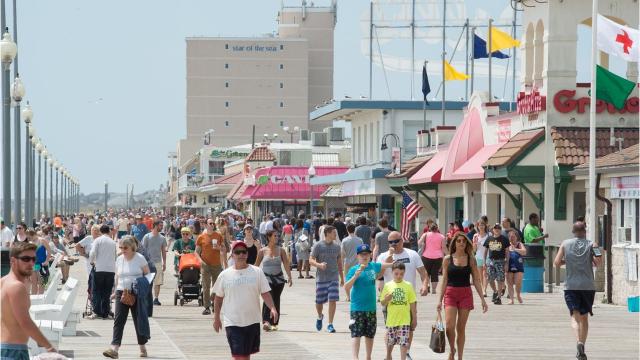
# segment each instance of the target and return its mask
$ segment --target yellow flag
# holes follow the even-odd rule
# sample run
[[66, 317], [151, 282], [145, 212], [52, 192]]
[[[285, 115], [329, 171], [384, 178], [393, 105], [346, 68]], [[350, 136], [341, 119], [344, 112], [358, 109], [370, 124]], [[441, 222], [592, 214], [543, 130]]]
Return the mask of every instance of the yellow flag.
[[469, 78], [470, 76], [466, 74], [457, 71], [451, 64], [446, 61], [444, 62], [445, 68], [445, 81], [454, 80], [464, 80]]
[[487, 53], [493, 53], [493, 52], [514, 47], [519, 47], [521, 42], [513, 38], [508, 34], [492, 26], [491, 29], [491, 48]]

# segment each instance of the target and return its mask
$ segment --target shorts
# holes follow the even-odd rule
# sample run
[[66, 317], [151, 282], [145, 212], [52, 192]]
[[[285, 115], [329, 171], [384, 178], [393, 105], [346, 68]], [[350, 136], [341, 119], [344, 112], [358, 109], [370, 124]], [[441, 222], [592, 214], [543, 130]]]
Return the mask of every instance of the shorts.
[[28, 349], [27, 345], [23, 344], [8, 344], [2, 343], [0, 346], [0, 359], [5, 360], [29, 360], [30, 358]]
[[444, 303], [445, 307], [454, 307], [460, 309], [474, 310], [473, 300], [473, 296], [471, 286], [460, 287], [447, 286], [445, 291], [444, 298]]
[[259, 352], [260, 342], [260, 335], [261, 331], [259, 322], [245, 327], [229, 326], [225, 328], [227, 338], [231, 351], [232, 357], [248, 356]]
[[503, 260], [493, 260], [487, 264], [488, 276], [488, 281], [492, 281], [496, 280], [500, 282], [505, 282], [505, 273], [504, 269], [505, 261]]
[[351, 331], [351, 338], [359, 338], [364, 336], [368, 338], [374, 338], [376, 333], [377, 323], [377, 317], [375, 311], [350, 311], [350, 320], [349, 327]]
[[478, 267], [482, 267], [484, 264], [484, 259], [482, 258], [475, 257], [476, 261]]
[[564, 297], [571, 316], [573, 315], [573, 311], [578, 311], [582, 316], [588, 313], [593, 316], [592, 308], [595, 297], [595, 290], [564, 290]]
[[159, 263], [154, 263], [154, 264], [156, 268], [156, 274], [154, 278], [153, 285], [155, 286], [159, 286], [163, 284], [164, 274], [162, 270], [163, 266], [162, 262], [157, 262]]
[[316, 304], [324, 304], [330, 301], [339, 301], [339, 283], [336, 279], [335, 281], [316, 282]]
[[410, 325], [404, 325], [400, 326], [392, 327], [387, 327], [386, 344], [392, 346], [394, 345], [407, 346], [409, 341], [410, 329]]
[[434, 259], [422, 257], [422, 261], [425, 268], [430, 277], [430, 282], [438, 282], [438, 276], [441, 269], [442, 268], [443, 258], [440, 258]]

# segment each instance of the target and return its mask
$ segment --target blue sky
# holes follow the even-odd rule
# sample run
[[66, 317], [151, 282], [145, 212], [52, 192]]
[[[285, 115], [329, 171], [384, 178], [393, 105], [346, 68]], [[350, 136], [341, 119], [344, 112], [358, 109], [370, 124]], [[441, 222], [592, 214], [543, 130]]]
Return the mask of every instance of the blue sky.
[[[20, 0], [18, 6], [19, 63], [28, 98], [33, 107], [35, 128], [51, 153], [58, 159], [80, 180], [85, 193], [102, 191], [104, 180], [109, 181], [111, 191], [124, 192], [127, 183], [134, 183], [137, 191], [156, 188], [167, 180], [167, 152], [175, 150], [177, 140], [185, 134], [185, 36], [255, 36], [275, 31], [280, 0], [179, 0], [94, 1], [78, 0], [52, 1]], [[368, 0], [339, 0], [335, 42], [334, 97], [368, 95], [368, 58], [363, 48], [368, 52]], [[510, 21], [511, 12], [508, 1], [496, 0], [488, 1], [480, 8], [460, 0], [449, 0], [449, 17], [461, 19], [468, 17], [484, 22], [489, 16]], [[389, 91], [380, 66], [374, 68], [374, 98], [410, 99], [410, 74], [400, 68], [387, 71]], [[379, 32], [380, 46], [374, 41], [374, 54], [384, 53], [385, 65], [400, 64], [410, 58], [409, 39], [397, 39], [407, 35]], [[416, 58], [438, 61], [441, 44], [438, 33], [423, 33], [416, 43]], [[407, 8], [394, 0], [375, 15], [401, 22]], [[428, 18], [423, 24], [440, 23], [439, 4], [424, 0], [418, 15]], [[447, 87], [447, 99], [464, 97], [464, 81]], [[504, 91], [504, 78], [495, 80], [494, 90], [498, 97], [510, 98], [510, 87]], [[454, 58], [454, 65], [464, 72], [464, 37]], [[447, 35], [447, 50], [450, 55], [461, 31], [453, 28]], [[429, 69], [433, 97], [440, 81], [440, 75]], [[416, 72], [414, 92], [420, 98], [420, 79]], [[486, 80], [478, 76], [476, 89], [486, 87]], [[330, 0], [316, 0], [317, 5], [329, 4]], [[301, 2], [286, 0], [287, 5]], [[503, 59], [497, 66], [507, 64]], [[10, 0], [6, 8], [11, 11]]]

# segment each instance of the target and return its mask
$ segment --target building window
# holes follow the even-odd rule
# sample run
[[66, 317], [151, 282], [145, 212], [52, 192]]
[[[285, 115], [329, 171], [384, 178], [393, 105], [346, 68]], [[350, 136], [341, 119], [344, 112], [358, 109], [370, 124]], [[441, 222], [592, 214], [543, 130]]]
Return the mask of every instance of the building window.
[[224, 168], [225, 162], [223, 161], [214, 161], [210, 160], [208, 166], [209, 164], [209, 175], [224, 175]]
[[284, 121], [280, 121], [280, 127], [284, 127]]
[[227, 101], [225, 101], [225, 107], [229, 108], [227, 107], [229, 107], [229, 102]]
[[640, 243], [640, 219], [637, 217], [640, 216], [640, 200], [636, 199], [620, 199], [616, 201], [618, 206], [616, 233], [613, 235], [617, 237], [617, 243], [627, 243], [636, 244]]
[[280, 50], [284, 50], [284, 45], [281, 44], [280, 46]]
[[225, 82], [225, 87], [228, 88], [229, 86], [229, 82]]
[[283, 108], [284, 106], [284, 102], [280, 102], [279, 106], [281, 107], [279, 108]]
[[229, 45], [227, 44], [225, 44], [225, 49], [229, 49]]
[[280, 70], [283, 70], [284, 68], [284, 64], [280, 64], [279, 66]]
[[230, 125], [229, 126], [229, 121], [225, 121], [225, 127], [229, 127]]
[[282, 82], [280, 82], [279, 87], [282, 89], [284, 85], [284, 83]]
[[225, 69], [228, 69], [229, 68], [229, 64], [227, 63], [225, 63]]

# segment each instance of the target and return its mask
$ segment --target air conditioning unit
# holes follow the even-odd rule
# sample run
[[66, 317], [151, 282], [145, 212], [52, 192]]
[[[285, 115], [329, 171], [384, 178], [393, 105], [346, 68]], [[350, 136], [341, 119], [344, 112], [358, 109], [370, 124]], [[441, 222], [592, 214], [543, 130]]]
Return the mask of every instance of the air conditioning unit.
[[312, 146], [328, 146], [328, 134], [325, 132], [312, 132], [311, 134], [311, 138]]
[[308, 129], [304, 129], [300, 130], [300, 140], [303, 141], [309, 141], [310, 139], [310, 133]]
[[344, 141], [344, 128], [338, 127], [329, 127], [324, 129], [324, 133], [328, 133], [329, 137], [329, 141], [334, 142], [340, 142]]

